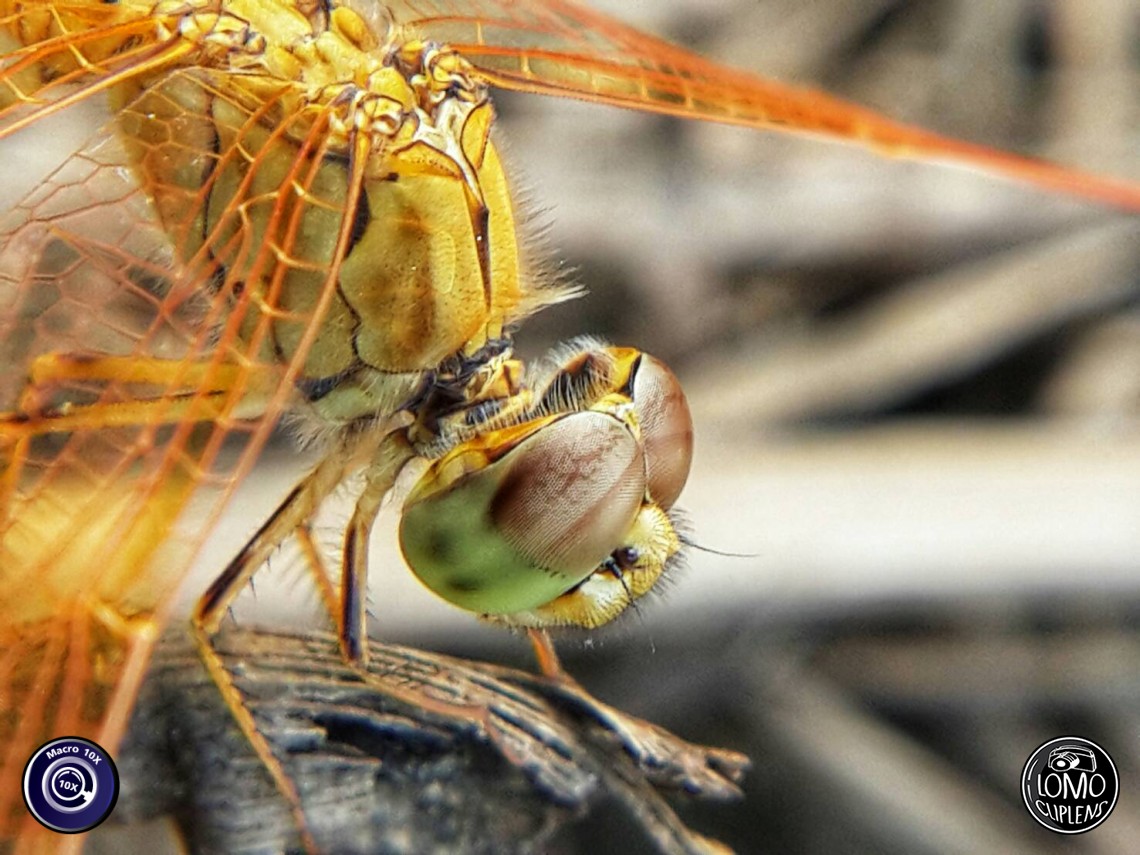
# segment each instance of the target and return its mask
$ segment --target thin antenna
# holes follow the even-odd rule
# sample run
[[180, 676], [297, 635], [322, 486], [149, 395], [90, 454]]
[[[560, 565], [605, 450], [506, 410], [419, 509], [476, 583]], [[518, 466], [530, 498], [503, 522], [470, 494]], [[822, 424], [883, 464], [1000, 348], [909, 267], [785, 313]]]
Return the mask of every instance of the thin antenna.
[[683, 535], [678, 534], [678, 537], [681, 543], [687, 547], [711, 554], [727, 557], [742, 558], [759, 558], [759, 553], [738, 553], [718, 550], [710, 547], [704, 546], [694, 541]]

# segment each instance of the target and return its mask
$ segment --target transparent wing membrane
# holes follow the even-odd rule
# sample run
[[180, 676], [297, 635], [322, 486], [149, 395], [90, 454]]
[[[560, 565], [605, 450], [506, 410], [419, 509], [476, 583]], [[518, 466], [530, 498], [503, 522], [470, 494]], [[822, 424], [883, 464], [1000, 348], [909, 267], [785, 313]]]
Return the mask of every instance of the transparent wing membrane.
[[0, 21], [5, 32], [0, 38], [0, 47], [5, 54], [0, 73], [0, 138], [7, 135], [69, 105], [107, 90], [119, 82], [160, 70], [190, 53], [187, 44], [168, 33], [159, 34], [159, 18], [151, 18], [139, 3], [103, 4], [88, 2], [32, 2], [4, 4], [11, 10]]
[[439, 2], [396, 2], [389, 4], [396, 20], [456, 48], [495, 85], [510, 90], [574, 98], [686, 118], [810, 134], [863, 145], [888, 156], [957, 164], [1132, 210], [1140, 210], [1140, 187], [1127, 181], [1110, 179], [946, 137], [889, 119], [873, 111], [816, 90], [788, 85], [717, 64], [669, 43], [640, 32], [600, 12], [559, 0], [531, 3]]
[[[15, 782], [31, 750], [57, 733], [79, 733], [111, 746], [117, 743], [166, 607], [230, 491], [253, 463], [280, 413], [328, 303], [320, 294], [335, 277], [334, 253], [299, 245], [297, 235], [307, 228], [322, 228], [336, 246], [348, 187], [316, 186], [327, 143], [322, 121], [308, 116], [301, 127], [287, 116], [266, 120], [273, 98], [250, 110], [214, 76], [194, 70], [170, 72], [141, 90], [131, 86], [129, 105], [39, 188], [5, 215], [0, 233], [0, 355], [6, 368], [0, 380], [3, 513], [0, 519], [0, 684], [4, 782]], [[0, 838], [25, 814], [16, 788], [5, 784]], [[287, 329], [290, 358], [282, 361], [275, 337]], [[283, 298], [298, 293], [300, 278], [312, 296]], [[271, 140], [293, 134], [289, 142], [274, 148]]]

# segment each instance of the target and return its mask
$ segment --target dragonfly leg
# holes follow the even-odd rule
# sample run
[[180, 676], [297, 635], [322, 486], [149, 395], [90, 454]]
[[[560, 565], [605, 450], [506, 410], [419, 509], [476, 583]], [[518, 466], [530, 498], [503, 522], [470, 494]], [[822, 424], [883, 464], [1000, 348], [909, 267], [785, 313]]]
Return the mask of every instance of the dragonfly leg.
[[305, 521], [292, 534], [300, 549], [310, 576], [316, 588], [327, 615], [334, 625], [337, 621], [339, 597], [335, 584], [329, 574], [327, 566], [313, 538], [311, 522]]
[[3, 416], [0, 416], [0, 508], [6, 509], [3, 516], [7, 517], [17, 491], [26, 464], [31, 454], [31, 435], [5, 437], [3, 430]]
[[[294, 488], [252, 538], [209, 587], [198, 601], [193, 616], [193, 623], [210, 636], [216, 634], [227, 611], [257, 571], [291, 534], [305, 528], [324, 500], [341, 482], [344, 476], [344, 464], [334, 455], [324, 459]], [[316, 551], [310, 537], [307, 544]], [[323, 575], [323, 569], [318, 573], [314, 570], [315, 575]], [[321, 562], [316, 568], [324, 568]]]
[[543, 675], [555, 695], [586, 713], [617, 737], [625, 749], [651, 777], [659, 782], [725, 797], [740, 796], [739, 783], [750, 764], [748, 758], [736, 752], [681, 742], [659, 726], [623, 712], [596, 699], [563, 668], [549, 635], [545, 630], [529, 628], [527, 632]]
[[527, 634], [533, 648], [540, 671], [546, 677], [556, 681], [567, 680], [574, 682], [562, 666], [549, 633], [542, 629], [528, 628]]
[[341, 616], [338, 629], [342, 653], [348, 662], [364, 665], [367, 659], [367, 638], [365, 622], [368, 567], [368, 548], [372, 527], [383, 499], [392, 488], [400, 471], [415, 455], [403, 431], [390, 433], [379, 446], [365, 475], [366, 480], [364, 489], [358, 498], [352, 517], [346, 529], [343, 556], [344, 563], [341, 590]]
[[69, 406], [36, 414], [18, 413], [0, 413], [0, 438], [19, 441], [44, 434], [145, 425], [171, 424], [180, 422], [216, 420], [223, 415], [227, 407], [228, 393], [223, 391], [190, 393], [185, 395], [157, 398], [146, 400]]
[[252, 710], [235, 684], [213, 644], [213, 640], [229, 607], [272, 553], [291, 535], [298, 534], [314, 575], [323, 579], [325, 583], [317, 582], [328, 607], [332, 601], [322, 588], [331, 585], [309, 531], [309, 522], [323, 501], [340, 483], [344, 474], [344, 465], [333, 456], [324, 460], [295, 487], [261, 528], [210, 586], [197, 603], [192, 618], [192, 630], [202, 661], [243, 734], [272, 778], [278, 790], [290, 805], [303, 846], [309, 852], [319, 851], [309, 829], [296, 786], [259, 729]]
[[251, 368], [208, 360], [168, 359], [135, 355], [123, 356], [52, 352], [39, 355], [31, 362], [29, 378], [31, 388], [56, 385], [69, 381], [111, 381], [127, 384], [147, 384], [189, 388], [196, 388], [206, 383], [212, 388], [227, 388], [234, 385], [242, 375], [251, 373]]
[[300, 795], [291, 777], [275, 754], [258, 726], [252, 710], [226, 668], [223, 660], [213, 644], [212, 635], [201, 623], [195, 620], [192, 632], [201, 658], [212, 680], [217, 687], [227, 708], [233, 716], [243, 735], [271, 777], [277, 790], [289, 804], [301, 842], [306, 852], [315, 853], [320, 851], [310, 830], [302, 805]]
[[[263, 398], [276, 376], [270, 369], [209, 362], [133, 356], [93, 356], [78, 354], [50, 353], [38, 357], [32, 362], [28, 384], [21, 393], [18, 411], [0, 414], [0, 439], [18, 440], [37, 435], [91, 429], [213, 420], [226, 416], [245, 419], [259, 414], [261, 407], [254, 402]], [[136, 385], [153, 387], [153, 391], [133, 399], [126, 393], [116, 396], [126, 399], [51, 405], [47, 403], [53, 392], [69, 384], [112, 384], [123, 388]], [[240, 407], [234, 401], [234, 391], [240, 389]]]
[[[295, 487], [268, 520], [200, 599], [193, 615], [193, 632], [202, 658], [227, 707], [284, 798], [289, 802], [302, 843], [307, 851], [319, 851], [308, 827], [296, 785], [260, 730], [253, 709], [230, 674], [213, 642], [227, 609], [267, 558], [290, 536], [296, 536], [326, 608], [342, 619], [337, 621], [342, 656], [360, 679], [393, 699], [446, 718], [468, 724], [495, 741], [490, 710], [484, 705], [469, 705], [450, 695], [448, 682], [419, 686], [393, 675], [372, 673], [364, 665], [366, 641], [363, 607], [367, 569], [366, 548], [373, 519], [399, 471], [413, 454], [402, 432], [396, 431], [379, 444], [366, 477], [366, 484], [346, 533], [346, 542], [358, 551], [350, 560], [347, 547], [340, 603], [311, 533], [310, 521], [324, 499], [338, 486], [344, 475], [344, 463], [334, 456], [326, 459]], [[521, 764], [523, 758], [511, 758]]]
[[[191, 421], [252, 418], [260, 415], [277, 376], [266, 367], [245, 367], [203, 361], [164, 359], [155, 357], [46, 353], [32, 360], [27, 385], [22, 389], [16, 411], [0, 412], [0, 507], [9, 507], [34, 452], [32, 443], [38, 436], [122, 427], [156, 426]], [[105, 394], [108, 399], [82, 403], [67, 401], [48, 405], [53, 394], [70, 386], [91, 396]], [[111, 384], [119, 387], [114, 394], [100, 393], [97, 386]], [[142, 386], [137, 397], [131, 395], [130, 386]]]

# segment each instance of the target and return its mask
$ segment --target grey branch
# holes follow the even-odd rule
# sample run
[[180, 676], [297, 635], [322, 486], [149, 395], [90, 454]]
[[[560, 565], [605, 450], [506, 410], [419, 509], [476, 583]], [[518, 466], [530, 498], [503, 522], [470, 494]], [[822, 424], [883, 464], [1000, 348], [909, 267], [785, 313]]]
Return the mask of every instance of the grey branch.
[[[604, 801], [619, 804], [663, 853], [725, 852], [722, 846], [687, 829], [658, 789], [681, 789], [690, 795], [721, 799], [735, 797], [748, 760], [737, 753], [691, 745], [656, 727], [603, 706], [574, 684], [557, 685], [531, 674], [395, 646], [372, 644], [367, 677], [344, 665], [331, 635], [290, 636], [230, 629], [217, 641], [217, 651], [257, 726], [297, 789], [309, 833], [324, 852], [476, 852], [535, 851], [561, 826], [584, 815]], [[291, 807], [242, 733], [192, 644], [182, 636], [166, 638], [155, 658], [120, 758], [123, 792], [116, 816], [129, 821], [173, 815], [191, 850], [236, 852], [299, 850], [301, 841]], [[420, 707], [394, 700], [384, 687], [421, 692], [432, 701]], [[462, 717], [440, 714], [439, 701], [469, 709]]]

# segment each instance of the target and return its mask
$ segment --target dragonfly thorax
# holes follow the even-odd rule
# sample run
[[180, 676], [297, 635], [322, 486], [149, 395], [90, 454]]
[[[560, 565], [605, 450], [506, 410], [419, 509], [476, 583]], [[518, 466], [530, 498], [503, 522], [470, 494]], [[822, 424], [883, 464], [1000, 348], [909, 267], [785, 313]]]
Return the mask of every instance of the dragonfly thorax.
[[450, 358], [476, 354], [523, 314], [562, 296], [558, 291], [537, 294], [523, 283], [516, 215], [508, 181], [491, 136], [494, 114], [485, 90], [459, 55], [435, 43], [399, 39], [398, 31], [377, 34], [352, 10], [335, 8], [322, 27], [281, 0], [231, 2], [209, 27], [205, 11], [187, 11], [177, 39], [200, 38], [203, 50], [223, 39], [230, 53], [208, 54], [232, 72], [221, 76], [177, 67], [118, 88], [118, 127], [130, 161], [171, 244], [180, 282], [220, 296], [227, 314], [215, 323], [240, 330], [232, 342], [261, 362], [295, 368], [295, 384], [319, 421], [334, 427], [389, 414], [416, 393], [430, 372]]

